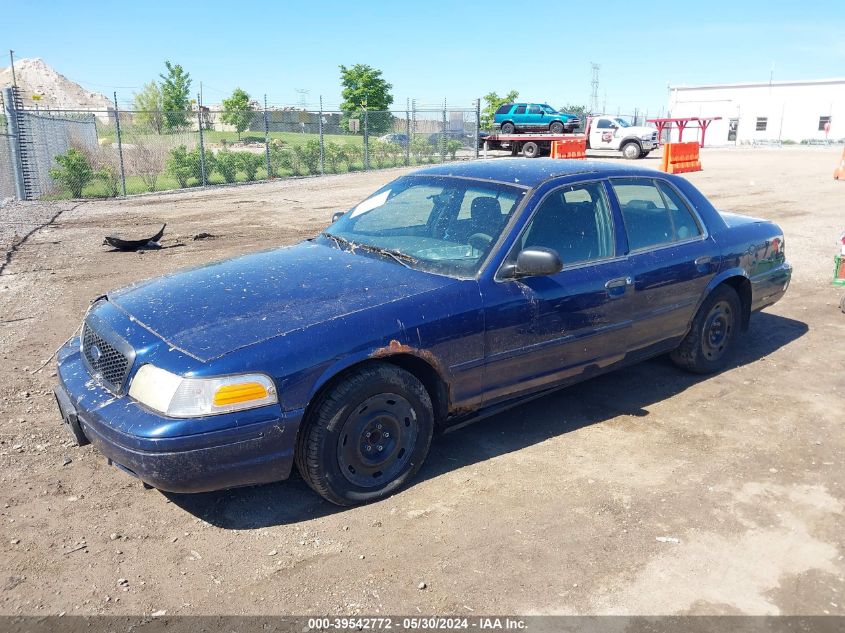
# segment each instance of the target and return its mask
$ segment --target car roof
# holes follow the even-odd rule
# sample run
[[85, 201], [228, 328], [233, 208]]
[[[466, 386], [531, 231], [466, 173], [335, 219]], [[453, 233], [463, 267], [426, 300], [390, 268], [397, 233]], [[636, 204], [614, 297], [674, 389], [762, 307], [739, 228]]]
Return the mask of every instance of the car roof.
[[522, 158], [496, 158], [483, 160], [448, 163], [415, 171], [413, 175], [433, 175], [452, 176], [491, 181], [512, 183], [527, 187], [533, 187], [548, 179], [555, 177], [575, 175], [590, 175], [595, 177], [620, 176], [640, 176], [655, 177], [662, 174], [650, 168], [634, 167], [619, 163], [613, 163], [588, 160], [574, 160], [543, 158], [526, 159]]

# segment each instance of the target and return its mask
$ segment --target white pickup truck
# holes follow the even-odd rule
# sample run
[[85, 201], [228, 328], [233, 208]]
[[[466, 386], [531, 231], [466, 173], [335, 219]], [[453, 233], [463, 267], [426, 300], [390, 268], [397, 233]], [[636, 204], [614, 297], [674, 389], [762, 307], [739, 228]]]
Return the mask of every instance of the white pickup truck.
[[621, 151], [624, 157], [628, 159], [634, 159], [646, 157], [649, 152], [658, 147], [657, 129], [641, 126], [632, 126], [622, 118], [608, 115], [588, 117], [586, 131], [588, 149], [595, 150]]

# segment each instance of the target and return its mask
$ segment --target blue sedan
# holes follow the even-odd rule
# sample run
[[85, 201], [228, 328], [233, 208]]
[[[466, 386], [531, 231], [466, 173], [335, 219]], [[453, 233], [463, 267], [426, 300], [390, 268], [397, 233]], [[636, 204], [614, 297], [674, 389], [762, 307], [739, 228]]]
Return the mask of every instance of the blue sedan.
[[319, 236], [291, 247], [248, 255], [142, 282], [98, 298], [85, 315], [79, 336], [70, 339], [59, 353], [56, 395], [63, 421], [80, 444], [92, 442], [113, 464], [159, 490], [195, 493], [286, 479], [295, 464], [305, 481], [325, 499], [346, 506], [388, 496], [410, 481], [426, 459], [434, 432], [501, 411], [526, 399], [665, 352], [683, 369], [706, 374], [724, 368], [752, 313], [781, 299], [792, 276], [780, 227], [768, 221], [719, 212], [685, 179], [655, 171], [593, 162], [550, 160], [479, 161], [430, 167], [396, 179], [341, 216]]

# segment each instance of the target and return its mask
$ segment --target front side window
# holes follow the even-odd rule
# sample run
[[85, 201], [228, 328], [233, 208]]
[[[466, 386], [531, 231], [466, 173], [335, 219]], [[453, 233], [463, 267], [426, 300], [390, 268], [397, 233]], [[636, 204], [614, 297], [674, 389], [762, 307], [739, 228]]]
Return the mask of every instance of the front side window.
[[622, 178], [610, 180], [619, 202], [628, 238], [629, 248], [632, 251], [688, 240], [699, 236], [703, 233], [692, 212], [674, 188], [664, 182], [647, 179], [627, 179]]
[[531, 114], [540, 114], [541, 110], [540, 106], [534, 105], [533, 105], [528, 108], [528, 113]]
[[603, 187], [600, 182], [567, 186], [554, 190], [543, 199], [522, 235], [519, 243], [521, 250], [531, 247], [543, 247], [556, 250], [565, 266], [613, 257], [615, 252], [613, 222]]
[[610, 120], [606, 119], [600, 119], [596, 125], [597, 129], [607, 129], [612, 127]]
[[[339, 247], [354, 249], [358, 245], [366, 253], [378, 256], [380, 250], [398, 255], [403, 263], [427, 271], [464, 278], [473, 276], [481, 266], [526, 192], [526, 188], [486, 181], [440, 176], [411, 175], [393, 181], [348, 212], [326, 230], [320, 239], [327, 243], [337, 241]], [[385, 252], [386, 257], [394, 258]]]

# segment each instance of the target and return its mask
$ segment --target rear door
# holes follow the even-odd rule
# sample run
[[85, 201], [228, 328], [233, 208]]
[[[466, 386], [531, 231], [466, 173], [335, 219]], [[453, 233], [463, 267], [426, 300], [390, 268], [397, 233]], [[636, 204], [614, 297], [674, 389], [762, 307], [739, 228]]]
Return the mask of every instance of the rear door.
[[528, 122], [526, 113], [527, 107], [524, 103], [515, 107], [512, 113], [511, 118], [517, 129], [525, 129]]
[[701, 220], [679, 191], [667, 181], [659, 178], [614, 178], [610, 180], [624, 223], [634, 284], [633, 299], [630, 304], [633, 321], [631, 346], [633, 350], [652, 351], [654, 346], [671, 348], [686, 333], [707, 285], [719, 269], [720, 251]]

